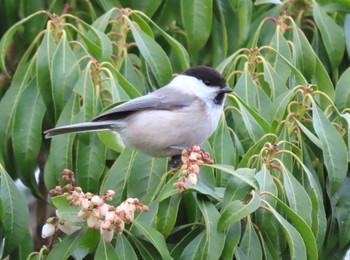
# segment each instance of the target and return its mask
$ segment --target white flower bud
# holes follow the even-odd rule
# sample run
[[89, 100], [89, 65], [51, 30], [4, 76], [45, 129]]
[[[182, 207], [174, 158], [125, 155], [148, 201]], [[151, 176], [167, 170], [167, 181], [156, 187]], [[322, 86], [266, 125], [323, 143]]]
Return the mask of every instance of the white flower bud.
[[113, 239], [114, 231], [113, 229], [109, 230], [107, 229], [103, 229], [102, 226], [102, 224], [100, 228], [100, 233], [104, 240], [108, 242], [109, 242]]
[[41, 237], [45, 239], [45, 238], [50, 237], [55, 234], [55, 229], [54, 225], [46, 223], [42, 228], [42, 232]]

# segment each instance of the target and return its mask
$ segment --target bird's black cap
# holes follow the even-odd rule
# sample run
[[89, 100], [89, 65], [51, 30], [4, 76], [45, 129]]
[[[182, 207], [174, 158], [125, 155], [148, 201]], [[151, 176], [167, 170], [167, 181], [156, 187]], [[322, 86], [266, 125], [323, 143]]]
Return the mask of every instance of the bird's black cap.
[[212, 68], [207, 66], [197, 66], [188, 69], [181, 74], [184, 75], [191, 76], [203, 81], [204, 84], [211, 87], [216, 87], [225, 88], [226, 86], [226, 81], [225, 79], [219, 72]]

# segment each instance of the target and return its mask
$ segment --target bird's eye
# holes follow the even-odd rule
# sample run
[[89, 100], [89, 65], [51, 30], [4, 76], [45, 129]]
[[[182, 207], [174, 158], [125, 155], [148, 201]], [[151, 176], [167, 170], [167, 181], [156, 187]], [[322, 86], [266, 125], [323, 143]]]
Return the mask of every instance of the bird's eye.
[[212, 83], [208, 80], [203, 80], [203, 83], [208, 86]]

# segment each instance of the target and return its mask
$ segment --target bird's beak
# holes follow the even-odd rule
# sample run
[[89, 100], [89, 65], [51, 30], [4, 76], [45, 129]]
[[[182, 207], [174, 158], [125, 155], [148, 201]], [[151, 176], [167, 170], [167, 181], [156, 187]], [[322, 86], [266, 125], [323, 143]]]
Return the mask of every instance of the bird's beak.
[[230, 88], [231, 87], [226, 86], [220, 89], [220, 93], [230, 93], [234, 91]]

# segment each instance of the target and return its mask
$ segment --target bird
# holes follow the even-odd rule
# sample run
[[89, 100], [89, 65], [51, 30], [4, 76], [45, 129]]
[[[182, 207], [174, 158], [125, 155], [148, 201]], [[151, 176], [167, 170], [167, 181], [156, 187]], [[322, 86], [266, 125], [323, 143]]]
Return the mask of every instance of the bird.
[[182, 149], [189, 148], [197, 144], [201, 144], [207, 140], [217, 128], [224, 106], [225, 99], [227, 94], [234, 91], [226, 85], [226, 81], [222, 74], [210, 67], [206, 66], [195, 66], [184, 71], [176, 76], [165, 86], [143, 96], [128, 101], [112, 108], [94, 118], [89, 122], [85, 122], [62, 126], [45, 131], [45, 138], [50, 138], [58, 135], [77, 132], [85, 132], [105, 130], [117, 131], [120, 135], [125, 145], [134, 148], [154, 157], [162, 157], [177, 156], [181, 155]]

